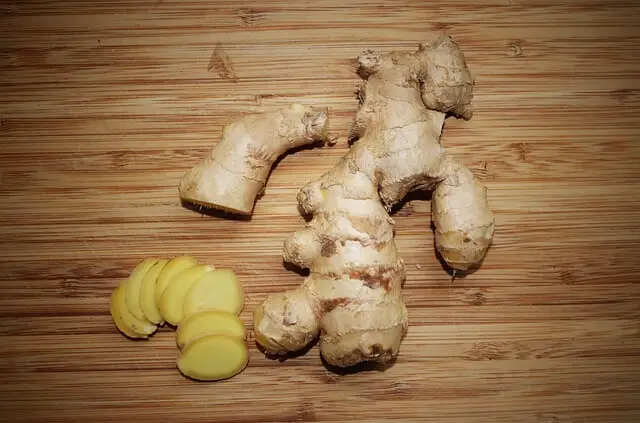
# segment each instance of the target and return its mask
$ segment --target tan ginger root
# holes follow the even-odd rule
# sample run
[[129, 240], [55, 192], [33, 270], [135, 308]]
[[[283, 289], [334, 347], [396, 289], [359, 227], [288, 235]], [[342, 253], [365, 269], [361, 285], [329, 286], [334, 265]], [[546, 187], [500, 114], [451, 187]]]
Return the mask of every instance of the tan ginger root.
[[273, 112], [248, 115], [226, 126], [223, 130], [222, 138], [206, 157], [196, 166], [187, 172], [182, 179], [179, 186], [180, 197], [185, 201], [198, 205], [243, 215], [251, 215], [256, 197], [262, 193], [270, 171], [276, 159], [290, 149], [325, 141], [328, 137], [328, 120], [326, 111], [294, 103], [291, 107], [279, 109]]
[[386, 212], [410, 191], [419, 188], [435, 188], [432, 199], [433, 219], [436, 230], [436, 246], [445, 261], [455, 269], [466, 270], [480, 262], [492, 240], [494, 220], [488, 206], [485, 189], [468, 169], [445, 154], [439, 140], [447, 112], [469, 120], [472, 114], [471, 104], [473, 81], [462, 54], [455, 42], [447, 36], [442, 35], [430, 43], [422, 44], [417, 52], [380, 54], [368, 50], [359, 57], [359, 72], [368, 81], [360, 91], [361, 103], [352, 130], [352, 138], [360, 138], [335, 167], [300, 190], [298, 201], [304, 212], [313, 216], [305, 228], [292, 235], [284, 244], [284, 260], [310, 270], [310, 274], [297, 289], [269, 296], [254, 312], [254, 328], [257, 340], [268, 353], [282, 355], [302, 349], [319, 335], [321, 354], [330, 365], [345, 367], [365, 361], [387, 364], [395, 358], [408, 323], [407, 312], [400, 291], [405, 278], [405, 267], [394, 242], [394, 222]]

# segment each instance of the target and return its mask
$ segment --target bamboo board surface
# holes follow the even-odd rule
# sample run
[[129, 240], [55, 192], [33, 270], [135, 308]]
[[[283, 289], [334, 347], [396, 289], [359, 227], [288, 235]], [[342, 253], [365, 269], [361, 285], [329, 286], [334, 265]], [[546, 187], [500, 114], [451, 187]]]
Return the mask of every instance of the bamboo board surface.
[[[195, 422], [375, 421], [488, 422], [640, 422], [640, 90], [640, 5], [598, 0], [368, 1], [198, 1], [194, 0], [34, 1], [0, 0], [0, 167], [2, 184], [0, 214], [0, 421], [13, 422]], [[109, 293], [143, 257], [188, 254], [218, 266], [235, 268], [247, 291], [246, 306], [241, 316], [250, 331], [252, 310], [267, 294], [296, 286], [303, 277], [281, 265], [281, 242], [304, 223], [295, 206], [299, 186], [328, 170], [348, 149], [345, 136], [356, 109], [354, 59], [364, 49], [409, 51], [439, 30], [446, 30], [458, 41], [476, 78], [473, 120], [447, 120], [442, 143], [470, 166], [488, 187], [497, 226], [495, 242], [480, 270], [452, 283], [434, 254], [428, 201], [416, 194], [396, 213], [397, 243], [409, 271], [404, 293], [410, 314], [410, 328], [396, 365], [384, 372], [332, 373], [321, 364], [317, 347], [300, 357], [283, 362], [268, 360], [250, 343], [250, 364], [243, 374], [222, 383], [196, 383], [182, 378], [175, 368], [176, 350], [172, 331], [164, 328], [149, 341], [129, 342], [115, 330], [108, 312]], [[339, 137], [337, 146], [298, 152], [283, 159], [274, 171], [250, 222], [203, 215], [181, 207], [176, 190], [178, 179], [215, 143], [223, 125], [245, 113], [272, 109], [295, 101], [330, 107], [332, 133]]]

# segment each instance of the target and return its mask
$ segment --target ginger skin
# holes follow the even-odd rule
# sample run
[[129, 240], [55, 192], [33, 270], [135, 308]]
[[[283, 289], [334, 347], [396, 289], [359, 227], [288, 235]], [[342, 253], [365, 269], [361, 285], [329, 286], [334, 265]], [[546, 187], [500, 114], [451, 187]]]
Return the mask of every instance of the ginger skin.
[[282, 355], [302, 349], [320, 335], [320, 352], [329, 365], [347, 367], [366, 361], [388, 364], [396, 357], [408, 324], [407, 310], [402, 298], [401, 288], [405, 278], [405, 267], [394, 242], [394, 222], [386, 212], [412, 190], [422, 188], [434, 189], [432, 206], [437, 251], [453, 269], [466, 270], [480, 263], [493, 239], [494, 218], [487, 204], [486, 190], [468, 169], [445, 154], [439, 141], [446, 114], [470, 119], [473, 81], [461, 51], [451, 38], [443, 34], [432, 42], [421, 44], [418, 52], [381, 54], [368, 51], [359, 56], [359, 73], [367, 81], [360, 91], [361, 102], [350, 136], [358, 140], [334, 168], [301, 189], [297, 199], [301, 209], [313, 217], [305, 227], [284, 242], [284, 260], [311, 270], [303, 284], [294, 290], [269, 296], [254, 312], [254, 328], [257, 340], [267, 353]]
[[193, 168], [186, 173], [179, 184], [179, 195], [183, 201], [210, 208], [217, 209], [241, 215], [251, 215], [253, 210], [256, 197], [262, 193], [271, 169], [277, 158], [290, 149], [325, 141], [328, 137], [328, 120], [326, 111], [298, 104], [266, 113], [248, 115], [224, 127], [222, 137], [215, 147]]

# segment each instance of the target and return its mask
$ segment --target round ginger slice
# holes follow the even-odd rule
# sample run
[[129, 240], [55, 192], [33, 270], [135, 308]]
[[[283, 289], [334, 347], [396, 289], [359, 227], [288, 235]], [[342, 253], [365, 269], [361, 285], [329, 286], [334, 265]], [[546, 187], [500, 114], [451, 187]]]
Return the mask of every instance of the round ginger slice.
[[187, 345], [196, 340], [204, 336], [211, 335], [223, 335], [236, 338], [240, 340], [244, 340], [246, 335], [245, 327], [241, 320], [235, 315], [227, 312], [219, 311], [205, 311], [200, 313], [194, 314], [184, 319], [181, 323], [176, 332], [176, 343], [181, 350]]
[[244, 304], [244, 293], [242, 287], [233, 270], [229, 269], [218, 269], [206, 274], [194, 284], [185, 297], [184, 306], [184, 313], [187, 317], [203, 311], [212, 310], [223, 311], [237, 315], [242, 311]]
[[174, 276], [164, 291], [159, 304], [159, 309], [161, 314], [165, 321], [174, 326], [178, 326], [184, 318], [184, 303], [186, 295], [190, 288], [201, 278], [207, 273], [213, 271], [215, 267], [208, 265], [199, 265], [182, 271]]
[[122, 281], [113, 296], [112, 306], [114, 310], [112, 314], [118, 318], [116, 324], [120, 330], [119, 321], [126, 331], [122, 332], [128, 336], [127, 332], [135, 334], [137, 334], [139, 338], [146, 338], [157, 330], [157, 326], [146, 320], [140, 320], [130, 312], [126, 304], [126, 294], [125, 290], [127, 281]]
[[244, 341], [235, 338], [222, 335], [209, 335], [200, 338], [187, 345], [180, 356], [177, 361], [177, 367], [182, 374], [193, 379], [203, 381], [214, 381], [226, 379], [234, 376], [242, 371], [247, 366], [249, 358], [248, 349]]
[[198, 264], [195, 258], [188, 256], [180, 256], [172, 259], [165, 265], [157, 279], [155, 295], [156, 304], [158, 308], [164, 291], [175, 275], [189, 268], [194, 267]]
[[169, 260], [163, 259], [157, 262], [146, 274], [142, 280], [141, 293], [141, 307], [144, 314], [147, 319], [148, 320], [155, 324], [161, 325], [164, 321], [157, 306], [155, 298], [157, 279]]
[[129, 310], [138, 320], [145, 320], [147, 319], [142, 309], [141, 304], [142, 281], [144, 277], [153, 266], [160, 260], [156, 258], [150, 258], [144, 260], [137, 265], [132, 272], [129, 277], [125, 287], [126, 293], [126, 303]]
[[146, 338], [147, 335], [138, 334], [126, 325], [119, 310], [116, 306], [117, 300], [119, 293], [120, 287], [116, 287], [112, 293], [110, 297], [110, 310], [111, 316], [117, 328], [121, 333], [130, 338], [135, 339], [142, 338]]

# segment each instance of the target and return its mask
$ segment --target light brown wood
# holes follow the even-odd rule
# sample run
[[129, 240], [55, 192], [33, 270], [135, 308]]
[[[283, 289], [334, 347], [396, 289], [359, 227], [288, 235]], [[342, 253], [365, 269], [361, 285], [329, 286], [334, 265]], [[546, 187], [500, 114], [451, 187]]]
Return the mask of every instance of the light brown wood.
[[[472, 422], [640, 422], [640, 97], [640, 6], [635, 2], [594, 0], [366, 1], [322, 0], [293, 2], [257, 0], [251, 2], [186, 0], [38, 1], [1, 0], [0, 5], [0, 166], [2, 186], [0, 213], [0, 421], [15, 422], [281, 422], [290, 421], [353, 422], [391, 421]], [[477, 80], [472, 121], [447, 120], [442, 144], [472, 167], [486, 184], [497, 221], [496, 240], [481, 270], [452, 282], [434, 255], [428, 200], [415, 194], [396, 215], [398, 245], [409, 269], [404, 291], [412, 322], [396, 365], [386, 371], [341, 375], [330, 372], [320, 363], [317, 346], [301, 357], [283, 363], [264, 358], [251, 341], [250, 366], [239, 376], [221, 383], [196, 383], [182, 378], [174, 366], [178, 353], [171, 330], [163, 329], [149, 341], [132, 342], [119, 335], [109, 316], [108, 299], [113, 288], [143, 257], [191, 254], [208, 263], [236, 268], [248, 294], [242, 318], [251, 331], [251, 311], [269, 293], [296, 286], [303, 277], [282, 267], [281, 242], [304, 223], [295, 208], [298, 187], [330, 168], [347, 149], [346, 133], [356, 107], [353, 60], [363, 49], [410, 50], [443, 28], [460, 43]], [[339, 137], [336, 147], [301, 151], [280, 161], [250, 221], [226, 220], [181, 208], [177, 194], [178, 179], [215, 143], [223, 125], [244, 113], [275, 108], [295, 101], [330, 107], [332, 133]]]

